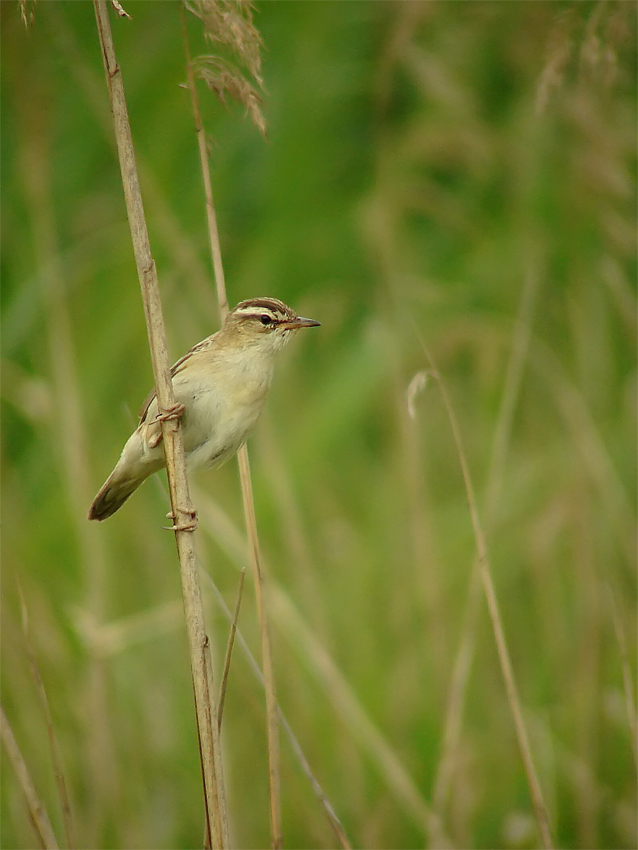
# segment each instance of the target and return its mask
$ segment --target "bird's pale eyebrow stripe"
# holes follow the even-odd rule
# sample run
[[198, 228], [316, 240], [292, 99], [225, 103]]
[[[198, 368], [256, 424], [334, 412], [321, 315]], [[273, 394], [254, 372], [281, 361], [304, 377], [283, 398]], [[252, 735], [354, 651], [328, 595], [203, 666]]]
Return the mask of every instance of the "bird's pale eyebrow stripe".
[[281, 315], [280, 311], [275, 311], [270, 308], [262, 307], [258, 308], [250, 306], [237, 311], [243, 315], [250, 316], [259, 317], [265, 313], [265, 312], [272, 316]]
[[288, 318], [284, 316], [278, 311], [276, 312], [268, 308], [254, 309], [249, 308], [238, 311], [241, 316], [245, 319], [252, 319], [260, 323], [262, 317], [265, 315], [269, 316], [271, 326], [275, 326]]

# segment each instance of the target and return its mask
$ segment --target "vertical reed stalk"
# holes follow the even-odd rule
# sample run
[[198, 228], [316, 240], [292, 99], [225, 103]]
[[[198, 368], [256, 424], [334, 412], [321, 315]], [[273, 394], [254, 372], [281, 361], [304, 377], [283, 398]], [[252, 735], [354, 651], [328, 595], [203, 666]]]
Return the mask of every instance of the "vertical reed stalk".
[[228, 679], [237, 630], [238, 619], [242, 601], [246, 570], [242, 567], [240, 573], [235, 607], [231, 623], [220, 686], [220, 690], [218, 704], [218, 728], [221, 729]]
[[433, 375], [437, 380], [452, 432], [464, 482], [477, 549], [477, 558], [478, 568], [486, 599], [499, 660], [518, 742], [529, 787], [536, 819], [543, 847], [547, 850], [553, 847], [548, 814], [533, 760], [531, 748], [516, 683], [488, 558], [485, 538], [479, 516], [477, 504], [458, 422], [444, 383], [429, 353], [424, 349], [432, 368]]
[[106, 0], [94, 0], [98, 30], [112, 110], [125, 199], [144, 307], [159, 410], [163, 413], [162, 430], [168, 480], [179, 560], [193, 681], [207, 824], [213, 847], [226, 848], [229, 842], [220, 740], [217, 724], [209, 640], [205, 629], [204, 614], [198, 575], [193, 530], [184, 520], [194, 517], [188, 486], [180, 425], [175, 413], [175, 405], [157, 275], [147, 231], [121, 73], [116, 58]]
[[[281, 726], [303, 771], [310, 783], [314, 792], [321, 804], [338, 841], [343, 850], [351, 850], [351, 845], [343, 827], [333, 807], [313, 773], [309, 763], [286, 717], [278, 706], [278, 715]], [[253, 673], [262, 686], [264, 686], [264, 676], [246, 641], [241, 632], [237, 630], [237, 636], [240, 646]], [[220, 607], [231, 623], [235, 623], [236, 613], [232, 615], [221, 593], [210, 576], [206, 575], [208, 581]], [[244, 558], [243, 545], [242, 552], [238, 554], [240, 559]]]
[[58, 844], [45, 808], [38, 797], [26, 764], [7, 718], [2, 708], [0, 706], [0, 737], [16, 774], [26, 800], [32, 822], [38, 836], [40, 845], [47, 850], [57, 850]]
[[[245, 538], [222, 509], [203, 493], [198, 493], [198, 504], [202, 505], [203, 511], [204, 527], [208, 532], [227, 553], [240, 569], [240, 589], [247, 562], [249, 560]], [[331, 825], [340, 844], [345, 850], [349, 850], [350, 844], [334, 807], [327, 797], [313, 773], [300, 745], [279, 705], [277, 711], [281, 728], [287, 737], [303, 771], [307, 777]], [[261, 686], [265, 687], [263, 672], [251, 651], [237, 624], [237, 602], [234, 614], [230, 611], [222, 595], [209, 574], [205, 573], [204, 578], [208, 583], [220, 607], [231, 625], [231, 634], [240, 647], [250, 667]], [[270, 611], [276, 606], [276, 599], [283, 592], [271, 581]]]
[[[526, 277], [523, 292], [514, 329], [511, 354], [508, 363], [504, 386], [492, 446], [484, 500], [484, 523], [488, 536], [494, 520], [511, 434], [514, 414], [519, 396], [523, 373], [529, 352], [533, 314], [539, 285], [539, 273], [531, 268]], [[435, 778], [433, 799], [438, 812], [442, 812], [445, 807], [451, 788], [461, 732], [466, 692], [473, 660], [481, 590], [478, 564], [475, 558], [466, 597], [460, 643], [455, 658], [446, 712], [443, 744]]]
[[262, 650], [262, 664], [266, 701], [267, 721], [271, 834], [272, 848], [279, 848], [283, 846], [281, 823], [279, 749], [278, 707], [277, 703], [273, 662], [265, 597], [264, 579], [259, 547], [248, 454], [244, 445], [238, 454], [238, 459], [251, 562], [253, 571]]
[[632, 679], [632, 671], [623, 623], [611, 585], [607, 583], [607, 591], [612, 622], [618, 646], [620, 657], [620, 665], [622, 677], [624, 697], [633, 755], [635, 764], [638, 770], [638, 721], [634, 696], [635, 690]]
[[34, 647], [30, 635], [28, 611], [21, 586], [18, 586], [22, 615], [22, 624], [25, 641], [25, 645], [30, 664], [31, 674], [35, 684], [46, 725], [59, 800], [62, 812], [67, 846], [70, 850], [76, 846], [67, 787], [59, 745], [53, 722], [53, 718], [43, 680], [40, 671]]
[[[105, 582], [107, 567], [104, 539], [85, 519], [85, 511], [92, 495], [92, 485], [90, 481], [87, 442], [67, 294], [68, 274], [61, 261], [58, 228], [53, 200], [49, 121], [42, 102], [50, 94], [45, 90], [36, 95], [36, 87], [26, 84], [23, 98], [25, 121], [20, 143], [28, 213], [33, 231], [36, 263], [44, 308], [48, 358], [55, 403], [54, 430], [53, 441], [79, 554], [84, 566], [84, 605], [99, 624], [104, 617]], [[89, 818], [88, 840], [97, 843], [104, 823], [107, 805], [116, 797], [116, 772], [111, 741], [111, 725], [106, 706], [106, 674], [104, 661], [89, 642], [86, 647], [89, 663], [82, 696], [86, 726], [85, 734], [89, 784], [92, 789]]]
[[[272, 848], [281, 848], [283, 843], [281, 820], [278, 713], [273, 662], [266, 606], [264, 596], [264, 580], [260, 554], [247, 447], [244, 445], [237, 451], [243, 502], [255, 589], [260, 631], [266, 704], [269, 772], [269, 798]], [[201, 116], [192, 66], [184, 16], [184, 8], [182, 5], [182, 20], [187, 68], [187, 76], [196, 130], [204, 188], [210, 247], [218, 296], [220, 312], [222, 321], [228, 311], [228, 305], [216, 213], [213, 198], [205, 132]]]

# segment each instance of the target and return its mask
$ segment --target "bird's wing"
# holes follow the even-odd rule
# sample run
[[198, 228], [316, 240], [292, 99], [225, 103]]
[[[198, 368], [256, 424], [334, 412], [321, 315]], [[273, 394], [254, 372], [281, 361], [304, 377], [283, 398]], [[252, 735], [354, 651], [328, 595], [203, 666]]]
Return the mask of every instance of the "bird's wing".
[[[171, 379], [185, 368], [187, 362], [193, 354], [210, 347], [213, 337], [213, 335], [196, 344], [171, 367]], [[147, 415], [151, 405], [156, 396], [156, 390], [154, 387], [146, 398], [139, 413], [140, 424], [143, 424]]]

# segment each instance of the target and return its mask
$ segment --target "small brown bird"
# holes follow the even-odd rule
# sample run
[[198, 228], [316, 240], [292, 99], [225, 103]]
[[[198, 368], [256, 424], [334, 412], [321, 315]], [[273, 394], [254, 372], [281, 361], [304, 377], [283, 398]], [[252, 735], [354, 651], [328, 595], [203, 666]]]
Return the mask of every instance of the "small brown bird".
[[[263, 409], [273, 376], [275, 356], [298, 329], [320, 325], [318, 321], [300, 317], [289, 307], [277, 299], [264, 297], [242, 301], [227, 315], [221, 330], [196, 345], [172, 367], [171, 373], [176, 404], [183, 405], [181, 421], [188, 470], [217, 467], [233, 456], [244, 443]], [[111, 516], [148, 477], [165, 466], [157, 398], [154, 389], [143, 406], [139, 426], [127, 442], [113, 471], [96, 496], [90, 508], [88, 519], [101, 521]]]

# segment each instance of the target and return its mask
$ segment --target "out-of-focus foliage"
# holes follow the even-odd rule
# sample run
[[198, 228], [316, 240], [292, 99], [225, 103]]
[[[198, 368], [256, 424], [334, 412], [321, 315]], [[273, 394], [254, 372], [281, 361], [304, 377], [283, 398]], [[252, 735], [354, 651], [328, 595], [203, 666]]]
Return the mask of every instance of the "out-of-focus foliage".
[[[273, 295], [323, 323], [287, 349], [251, 451], [260, 533], [273, 588], [273, 631], [279, 698], [304, 750], [356, 847], [419, 847], [435, 843], [411, 796], [374, 746], [381, 739], [421, 800], [437, 809], [453, 847], [538, 847], [529, 795], [484, 605], [466, 630], [475, 545], [456, 448], [425, 350], [431, 353], [453, 400], [479, 501], [499, 600], [537, 766], [558, 847], [635, 847], [635, 704], [630, 679], [635, 671], [636, 150], [636, 32], [634, 4], [622, 2], [275, 2], [259, 4], [253, 19], [264, 42], [266, 142], [232, 102], [223, 107], [201, 86], [230, 301]], [[86, 523], [87, 506], [118, 455], [151, 380], [143, 317], [126, 220], [92, 5], [83, 2], [26, 4], [27, 30], [17, 3], [2, 2], [2, 365], [3, 505], [2, 702], [61, 841], [63, 833], [44, 721], [30, 674], [17, 589], [20, 583], [29, 613], [29, 628], [59, 736], [79, 847], [198, 847], [203, 828], [198, 762], [174, 543], [161, 527], [168, 500], [151, 481], [105, 526]], [[197, 151], [186, 90], [179, 3], [122, 2], [133, 20], [112, 18], [174, 359], [218, 326]], [[237, 649], [223, 724], [235, 846], [262, 847], [268, 843], [264, 708], [260, 687]], [[202, 563], [232, 608], [241, 558], [242, 513], [235, 464], [196, 480]], [[282, 783], [286, 847], [333, 846], [333, 836], [285, 740]], [[447, 781], [440, 775], [452, 674], [463, 634], [473, 650], [460, 733]], [[2, 847], [31, 847], [35, 841], [17, 783], [2, 755]], [[247, 592], [239, 626], [258, 655], [253, 599]], [[211, 631], [219, 658], [228, 626], [210, 594]], [[193, 55], [209, 52], [197, 19], [187, 16]], [[308, 635], [333, 658], [343, 682], [319, 665]], [[344, 682], [380, 736], [377, 740], [343, 692]]]

